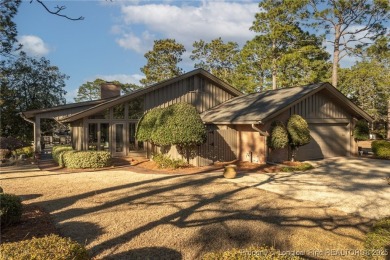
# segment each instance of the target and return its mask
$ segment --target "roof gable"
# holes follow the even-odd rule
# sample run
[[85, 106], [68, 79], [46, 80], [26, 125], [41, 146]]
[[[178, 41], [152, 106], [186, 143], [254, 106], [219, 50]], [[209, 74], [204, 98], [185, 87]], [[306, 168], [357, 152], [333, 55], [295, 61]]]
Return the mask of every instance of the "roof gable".
[[238, 124], [250, 124], [264, 122], [280, 114], [307, 97], [314, 94], [323, 89], [327, 89], [334, 97], [340, 100], [352, 111], [369, 121], [373, 119], [366, 113], [354, 104], [346, 97], [329, 83], [318, 83], [304, 86], [282, 89], [266, 91], [266, 92], [250, 94], [237, 97], [232, 99], [201, 114], [202, 119], [205, 123], [224, 124], [229, 124], [233, 123]]
[[236, 97], [243, 94], [233, 87], [206, 71], [202, 69], [197, 69], [192, 71], [171, 79], [166, 80], [141, 89], [135, 91], [111, 100], [101, 104], [95, 106], [86, 110], [67, 117], [60, 118], [59, 121], [64, 122], [69, 122], [83, 118], [94, 114], [116, 105], [129, 101], [153, 91], [160, 89], [195, 75], [201, 75], [217, 85], [222, 89]]

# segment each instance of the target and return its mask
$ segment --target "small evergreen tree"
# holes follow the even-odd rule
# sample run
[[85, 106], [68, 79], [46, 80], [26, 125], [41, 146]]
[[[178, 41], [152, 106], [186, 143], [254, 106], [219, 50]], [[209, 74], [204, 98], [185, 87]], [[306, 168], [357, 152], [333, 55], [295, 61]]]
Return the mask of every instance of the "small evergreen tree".
[[306, 120], [299, 115], [293, 114], [289, 119], [287, 125], [287, 129], [289, 136], [289, 144], [292, 150], [292, 156], [291, 161], [295, 161], [295, 154], [299, 147], [305, 145], [309, 143], [311, 138], [310, 135], [310, 131], [307, 123]]
[[267, 144], [269, 148], [274, 149], [281, 149], [287, 147], [289, 143], [289, 138], [288, 133], [284, 124], [280, 121], [273, 121], [271, 125], [270, 135], [267, 139]]

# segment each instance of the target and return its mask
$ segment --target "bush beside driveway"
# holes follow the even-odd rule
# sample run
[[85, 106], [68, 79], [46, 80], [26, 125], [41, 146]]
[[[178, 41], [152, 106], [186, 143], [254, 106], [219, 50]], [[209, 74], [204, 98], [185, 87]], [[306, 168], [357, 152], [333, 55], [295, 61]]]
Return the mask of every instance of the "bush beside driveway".
[[141, 174], [126, 170], [112, 170], [108, 171], [62, 173], [42, 172], [25, 172], [0, 174], [3, 190], [21, 195], [25, 204], [43, 207], [52, 215], [60, 233], [86, 245], [95, 258], [129, 259], [140, 258], [199, 259], [205, 252], [247, 247], [251, 245], [264, 245], [273, 246], [281, 250], [296, 250], [305, 251], [308, 255], [315, 250], [330, 250], [363, 249], [364, 236], [371, 224], [371, 220], [361, 217], [353, 216], [317, 203], [297, 200], [253, 187], [273, 182], [271, 177], [249, 186], [232, 183], [221, 177], [223, 172], [208, 172], [191, 175]]

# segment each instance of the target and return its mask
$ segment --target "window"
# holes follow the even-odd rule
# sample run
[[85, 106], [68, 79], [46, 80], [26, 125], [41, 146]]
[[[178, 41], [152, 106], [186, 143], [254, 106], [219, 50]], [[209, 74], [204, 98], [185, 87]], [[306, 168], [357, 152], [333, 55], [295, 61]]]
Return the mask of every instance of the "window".
[[136, 98], [138, 99], [131, 100], [128, 104], [128, 119], [140, 119], [142, 116], [144, 112], [144, 99], [142, 98]]
[[108, 151], [109, 149], [109, 124], [107, 123], [101, 123], [100, 126], [100, 150]]
[[90, 119], [109, 119], [110, 117], [110, 109], [106, 109], [94, 115], [87, 117]]
[[120, 105], [114, 107], [113, 110], [113, 119], [124, 119], [125, 115], [125, 106], [124, 104], [120, 104]]
[[94, 123], [90, 123], [88, 126], [88, 150], [97, 150], [98, 146], [98, 124]]

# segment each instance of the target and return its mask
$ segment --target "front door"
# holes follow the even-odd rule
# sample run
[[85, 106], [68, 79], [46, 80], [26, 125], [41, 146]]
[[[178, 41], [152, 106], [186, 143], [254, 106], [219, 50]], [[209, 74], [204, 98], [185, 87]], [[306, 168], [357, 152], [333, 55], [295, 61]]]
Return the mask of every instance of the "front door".
[[126, 155], [125, 144], [125, 127], [124, 123], [115, 123], [114, 126], [113, 133], [114, 137], [113, 148], [113, 155], [116, 156], [124, 156]]

